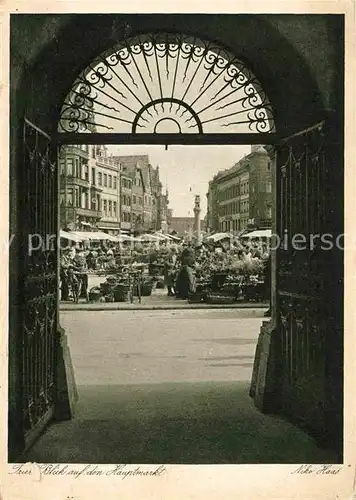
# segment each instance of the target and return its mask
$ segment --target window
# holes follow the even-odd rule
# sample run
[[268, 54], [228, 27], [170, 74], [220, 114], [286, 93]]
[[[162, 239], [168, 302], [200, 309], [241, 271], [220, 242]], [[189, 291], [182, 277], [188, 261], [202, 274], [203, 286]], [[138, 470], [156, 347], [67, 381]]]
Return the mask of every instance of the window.
[[113, 189], [117, 189], [117, 179], [115, 175], [113, 178]]
[[98, 174], [98, 185], [101, 186], [102, 186], [102, 174], [100, 171]]
[[108, 180], [109, 181], [108, 184], [109, 184], [108, 187], [111, 188], [112, 188], [112, 177], [113, 176], [109, 175]]
[[80, 177], [79, 170], [79, 160], [77, 157], [75, 160], [75, 177], [79, 178]]
[[103, 200], [103, 211], [106, 216], [107, 213], [107, 200]]
[[267, 209], [267, 218], [271, 219], [272, 217], [272, 209], [273, 208], [269, 207]]
[[112, 213], [112, 202], [110, 199], [108, 202], [108, 212], [110, 216]]
[[271, 193], [272, 191], [272, 185], [271, 180], [268, 180], [266, 184], [266, 191], [267, 193]]
[[92, 157], [94, 160], [96, 156], [95, 151], [95, 147], [96, 146], [92, 147]]
[[95, 168], [92, 168], [92, 183], [95, 187], [96, 181]]
[[107, 174], [104, 174], [104, 187], [107, 187]]
[[73, 190], [72, 188], [68, 188], [67, 191], [67, 206], [73, 206]]
[[69, 176], [73, 176], [73, 160], [72, 158], [68, 158], [67, 161], [67, 175]]
[[132, 203], [135, 204], [136, 204], [136, 197], [134, 194], [132, 198]]
[[75, 205], [76, 207], [80, 207], [80, 197], [79, 190], [78, 188], [75, 192]]
[[113, 215], [116, 216], [117, 216], [117, 202], [113, 202]]
[[62, 159], [60, 161], [60, 173], [61, 175], [65, 175], [66, 172], [65, 169], [66, 171], [65, 166], [65, 161], [66, 160]]
[[268, 162], [267, 166], [267, 170], [270, 171], [271, 169], [271, 162]]
[[89, 168], [86, 164], [84, 167], [84, 179], [88, 181], [89, 181]]

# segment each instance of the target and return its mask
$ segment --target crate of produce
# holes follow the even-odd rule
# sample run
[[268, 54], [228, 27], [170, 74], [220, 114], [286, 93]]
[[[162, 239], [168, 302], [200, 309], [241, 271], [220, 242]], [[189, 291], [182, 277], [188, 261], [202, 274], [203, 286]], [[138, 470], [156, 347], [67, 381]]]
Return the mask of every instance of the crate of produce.
[[90, 289], [88, 296], [89, 302], [100, 302], [103, 296], [102, 295], [101, 289], [98, 287], [94, 287]]

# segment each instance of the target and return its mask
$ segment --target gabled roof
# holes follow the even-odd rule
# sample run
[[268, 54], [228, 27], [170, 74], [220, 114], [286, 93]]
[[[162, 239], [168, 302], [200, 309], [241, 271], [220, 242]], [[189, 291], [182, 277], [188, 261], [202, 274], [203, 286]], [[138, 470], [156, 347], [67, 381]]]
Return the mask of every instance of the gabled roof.
[[126, 155], [124, 156], [114, 156], [112, 157], [118, 160], [119, 160], [125, 170], [128, 171], [134, 172], [137, 167], [144, 168], [148, 168], [149, 163], [149, 159], [148, 155]]
[[134, 178], [138, 170], [140, 169], [143, 185], [145, 189], [147, 185], [149, 180], [149, 159], [148, 155], [127, 155], [123, 156], [116, 156], [112, 158], [119, 160], [122, 166], [122, 172]]
[[153, 168], [149, 161], [149, 155], [126, 155], [124, 156], [113, 156], [112, 158], [121, 162], [122, 168], [122, 173], [131, 177], [134, 178], [136, 174], [137, 170], [140, 170], [144, 189], [147, 189], [147, 185], [151, 185], [151, 189], [154, 191], [163, 187], [159, 177], [159, 167]]

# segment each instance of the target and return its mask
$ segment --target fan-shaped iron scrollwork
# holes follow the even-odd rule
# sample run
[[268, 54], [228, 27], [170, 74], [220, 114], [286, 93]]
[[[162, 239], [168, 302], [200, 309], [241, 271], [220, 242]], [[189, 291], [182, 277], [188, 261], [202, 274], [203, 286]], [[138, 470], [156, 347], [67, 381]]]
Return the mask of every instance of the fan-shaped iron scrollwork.
[[193, 36], [162, 33], [142, 35], [126, 39], [98, 58], [83, 71], [75, 81], [62, 107], [59, 128], [59, 132], [92, 132], [109, 131], [117, 133], [154, 133], [165, 132], [190, 133], [266, 133], [275, 131], [272, 107], [257, 79], [244, 64], [215, 43], [201, 40]]

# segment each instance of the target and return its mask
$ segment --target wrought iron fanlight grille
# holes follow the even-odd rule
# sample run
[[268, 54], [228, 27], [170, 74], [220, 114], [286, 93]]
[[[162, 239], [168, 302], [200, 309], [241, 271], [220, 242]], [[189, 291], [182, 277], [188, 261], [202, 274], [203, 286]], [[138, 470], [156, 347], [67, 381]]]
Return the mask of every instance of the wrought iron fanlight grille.
[[112, 49], [98, 58], [83, 71], [73, 84], [61, 110], [59, 132], [70, 132], [157, 133], [275, 133], [275, 127], [272, 107], [258, 80], [244, 64], [215, 43], [187, 35], [160, 33], [142, 35], [125, 39]]

